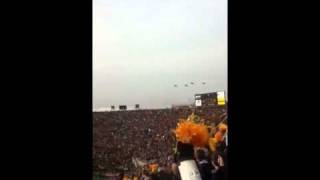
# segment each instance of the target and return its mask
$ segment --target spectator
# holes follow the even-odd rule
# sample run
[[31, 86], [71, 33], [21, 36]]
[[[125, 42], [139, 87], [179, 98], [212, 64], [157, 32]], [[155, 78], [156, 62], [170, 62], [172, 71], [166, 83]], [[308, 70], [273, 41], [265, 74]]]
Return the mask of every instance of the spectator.
[[225, 166], [223, 157], [218, 153], [217, 153], [216, 157], [213, 163], [213, 164], [215, 168], [213, 175], [213, 180], [225, 180], [226, 175], [225, 172]]
[[203, 149], [199, 149], [196, 151], [196, 155], [199, 171], [201, 175], [201, 179], [204, 180], [211, 180], [214, 167], [213, 166], [210, 162], [208, 158], [205, 155], [205, 151]]

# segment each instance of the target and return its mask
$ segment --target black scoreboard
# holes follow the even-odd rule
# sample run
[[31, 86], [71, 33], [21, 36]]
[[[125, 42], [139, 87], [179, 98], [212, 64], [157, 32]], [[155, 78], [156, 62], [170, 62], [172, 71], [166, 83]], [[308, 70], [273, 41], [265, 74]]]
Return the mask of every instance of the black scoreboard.
[[127, 110], [127, 106], [125, 105], [119, 105], [119, 110]]
[[219, 92], [215, 92], [200, 94], [196, 94], [195, 97], [195, 106], [199, 107], [200, 106], [222, 106], [226, 104], [226, 100], [225, 91], [217, 91]]
[[217, 92], [214, 92], [212, 93], [196, 94], [195, 97], [195, 105], [198, 106], [216, 106], [218, 105], [217, 96]]

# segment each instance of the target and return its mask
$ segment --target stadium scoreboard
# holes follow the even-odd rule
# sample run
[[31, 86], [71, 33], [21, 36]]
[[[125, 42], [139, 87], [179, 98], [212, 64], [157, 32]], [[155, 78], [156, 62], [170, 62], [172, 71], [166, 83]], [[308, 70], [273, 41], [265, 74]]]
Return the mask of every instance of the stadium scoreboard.
[[127, 106], [125, 105], [119, 105], [119, 110], [127, 110]]
[[223, 91], [218, 91], [220, 92], [215, 92], [200, 94], [195, 94], [195, 105], [196, 107], [205, 106], [216, 106], [225, 105], [225, 92]]

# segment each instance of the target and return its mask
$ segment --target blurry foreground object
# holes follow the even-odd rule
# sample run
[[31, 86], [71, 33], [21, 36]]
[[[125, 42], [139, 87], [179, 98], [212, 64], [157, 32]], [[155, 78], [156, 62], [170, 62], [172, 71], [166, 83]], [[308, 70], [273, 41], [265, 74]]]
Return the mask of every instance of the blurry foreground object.
[[183, 143], [191, 144], [197, 147], [202, 147], [206, 146], [209, 138], [209, 135], [207, 127], [203, 124], [197, 124], [190, 121], [183, 121], [179, 123], [177, 128], [175, 132], [176, 132], [176, 136], [177, 140]]
[[177, 140], [183, 143], [190, 144], [191, 144], [197, 147], [204, 147], [207, 145], [209, 138], [209, 134], [207, 126], [201, 123], [200, 124], [196, 123], [191, 120], [183, 120], [179, 122], [177, 127], [175, 131], [176, 136]]

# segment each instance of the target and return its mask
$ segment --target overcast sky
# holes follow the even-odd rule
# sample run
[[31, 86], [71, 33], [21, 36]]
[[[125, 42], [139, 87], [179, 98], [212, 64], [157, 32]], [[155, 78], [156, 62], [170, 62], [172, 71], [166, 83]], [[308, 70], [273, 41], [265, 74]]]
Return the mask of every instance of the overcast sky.
[[[227, 0], [93, 0], [93, 108], [96, 109], [113, 105], [117, 106], [121, 104], [128, 105], [140, 104], [142, 108], [159, 108], [168, 106], [172, 104], [180, 104], [192, 102], [196, 93], [212, 92], [223, 90], [227, 91]], [[190, 87], [184, 87], [187, 83]], [[194, 85], [189, 84], [194, 81]], [[206, 81], [206, 85], [201, 84]], [[175, 83], [179, 87], [174, 87]]]

